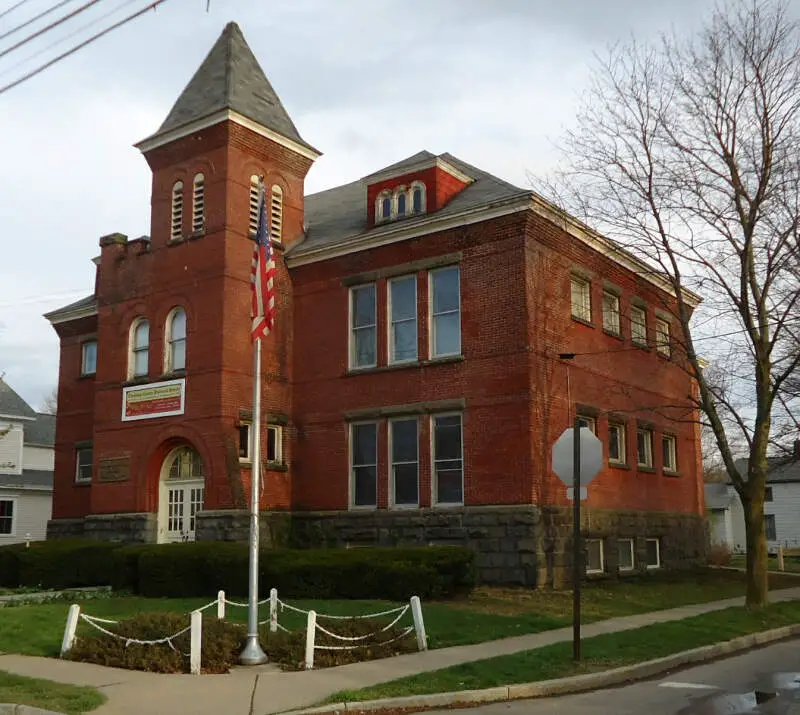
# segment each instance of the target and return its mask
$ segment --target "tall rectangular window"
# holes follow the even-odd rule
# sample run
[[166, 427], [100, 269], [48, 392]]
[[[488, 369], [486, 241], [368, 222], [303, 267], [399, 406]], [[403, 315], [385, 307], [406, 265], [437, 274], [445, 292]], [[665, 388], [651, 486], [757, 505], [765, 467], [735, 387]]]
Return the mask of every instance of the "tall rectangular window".
[[390, 334], [389, 359], [391, 363], [413, 361], [417, 359], [417, 286], [416, 276], [401, 277], [390, 282], [389, 298]]
[[457, 265], [431, 272], [432, 314], [431, 318], [432, 330], [432, 353], [433, 357], [461, 354], [460, 290], [460, 269]]
[[596, 425], [596, 418], [592, 416], [582, 415], [578, 415], [577, 419], [581, 427], [585, 427], [589, 429], [595, 435], [597, 430]]
[[591, 286], [590, 282], [577, 276], [573, 276], [570, 283], [571, 289], [571, 316], [586, 322], [591, 322]]
[[671, 435], [662, 435], [662, 460], [663, 470], [669, 472], [677, 472], [677, 461], [676, 438]]
[[659, 354], [665, 357], [669, 357], [671, 353], [670, 344], [670, 323], [666, 320], [660, 318], [656, 318], [655, 325], [656, 349]]
[[631, 336], [632, 342], [641, 345], [647, 345], [647, 330], [646, 311], [640, 307], [632, 304], [630, 309], [631, 315]]
[[462, 433], [462, 415], [458, 415], [438, 415], [433, 417], [433, 443], [435, 504], [463, 504], [463, 456]]
[[646, 541], [646, 567], [650, 569], [661, 568], [660, 538], [648, 538]]
[[373, 367], [377, 364], [376, 319], [376, 288], [374, 284], [370, 284], [351, 289], [351, 367]]
[[282, 452], [282, 430], [281, 426], [273, 425], [268, 425], [267, 430], [266, 460], [271, 463], [282, 463], [283, 459]]
[[351, 497], [352, 505], [358, 507], [377, 507], [377, 423], [360, 423], [351, 425]]
[[777, 541], [775, 514], [767, 514], [764, 516], [765, 530], [765, 537], [767, 541]]
[[602, 573], [605, 569], [604, 546], [603, 541], [599, 539], [586, 539], [586, 574]]
[[620, 571], [628, 571], [633, 570], [635, 564], [634, 553], [634, 543], [633, 539], [619, 539], [617, 543], [618, 553], [618, 567]]
[[652, 468], [653, 464], [653, 460], [652, 439], [653, 435], [652, 430], [645, 428], [639, 428], [637, 431], [637, 463], [639, 467]]
[[0, 501], [0, 535], [14, 535], [14, 518], [15, 500], [4, 499]]
[[243, 423], [238, 426], [238, 453], [240, 461], [249, 462], [251, 458], [250, 451], [250, 435], [251, 427], [250, 423]]
[[82, 344], [81, 375], [92, 375], [96, 373], [97, 363], [97, 341], [89, 341]]
[[626, 464], [626, 454], [625, 425], [621, 423], [613, 423], [609, 422], [609, 462], [617, 464]]
[[93, 465], [93, 449], [90, 445], [86, 447], [80, 447], [76, 449], [76, 464], [75, 481], [80, 483], [91, 482]]
[[603, 312], [603, 329], [611, 334], [616, 335], [620, 335], [620, 301], [618, 296], [609, 290], [603, 292], [602, 308]]
[[418, 423], [416, 418], [390, 421], [391, 462], [393, 495], [393, 505], [398, 506], [417, 506], [419, 502], [419, 486]]

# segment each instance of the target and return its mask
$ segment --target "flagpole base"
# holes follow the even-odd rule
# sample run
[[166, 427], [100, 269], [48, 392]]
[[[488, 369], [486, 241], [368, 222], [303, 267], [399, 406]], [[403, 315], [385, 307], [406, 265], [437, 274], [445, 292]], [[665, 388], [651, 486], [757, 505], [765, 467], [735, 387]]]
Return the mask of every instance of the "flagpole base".
[[245, 646], [239, 658], [240, 665], [260, 665], [266, 663], [269, 659], [261, 647], [257, 635], [248, 635]]

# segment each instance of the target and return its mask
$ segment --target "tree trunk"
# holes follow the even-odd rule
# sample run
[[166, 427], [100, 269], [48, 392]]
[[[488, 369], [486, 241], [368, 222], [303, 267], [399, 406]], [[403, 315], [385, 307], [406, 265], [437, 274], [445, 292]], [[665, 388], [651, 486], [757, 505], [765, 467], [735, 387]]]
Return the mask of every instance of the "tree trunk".
[[768, 604], [767, 545], [764, 524], [763, 503], [763, 489], [756, 495], [750, 495], [742, 501], [745, 521], [746, 541], [746, 605], [750, 607], [759, 607]]

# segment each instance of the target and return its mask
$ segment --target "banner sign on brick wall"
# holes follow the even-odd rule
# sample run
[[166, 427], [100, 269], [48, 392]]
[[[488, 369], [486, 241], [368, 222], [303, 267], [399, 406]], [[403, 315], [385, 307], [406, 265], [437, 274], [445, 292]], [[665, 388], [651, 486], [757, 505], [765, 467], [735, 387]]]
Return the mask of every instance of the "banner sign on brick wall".
[[155, 383], [151, 383], [144, 385], [136, 385], [123, 388], [122, 415], [122, 420], [127, 421], [156, 418], [183, 414], [185, 405], [185, 378]]

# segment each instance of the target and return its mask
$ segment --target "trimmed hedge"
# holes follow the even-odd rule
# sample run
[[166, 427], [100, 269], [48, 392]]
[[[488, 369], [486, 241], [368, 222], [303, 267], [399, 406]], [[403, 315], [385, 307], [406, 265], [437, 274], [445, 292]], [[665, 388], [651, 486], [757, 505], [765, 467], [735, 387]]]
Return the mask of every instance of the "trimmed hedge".
[[[227, 542], [203, 542], [154, 545], [121, 545], [104, 542], [67, 540], [32, 543], [29, 549], [17, 546], [0, 547], [0, 587], [38, 586], [55, 589], [110, 585], [115, 589], [151, 597], [189, 597], [214, 595], [220, 588], [235, 596], [246, 596], [249, 565], [247, 544]], [[414, 594], [424, 598], [445, 598], [469, 592], [475, 585], [475, 552], [463, 547], [437, 546], [433, 547], [294, 550], [263, 550], [260, 555], [260, 588], [264, 590], [274, 587], [287, 598], [405, 600]]]

